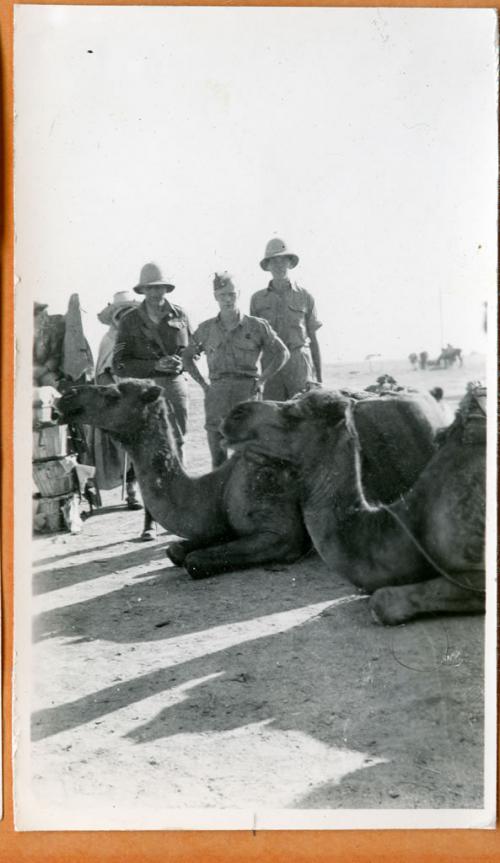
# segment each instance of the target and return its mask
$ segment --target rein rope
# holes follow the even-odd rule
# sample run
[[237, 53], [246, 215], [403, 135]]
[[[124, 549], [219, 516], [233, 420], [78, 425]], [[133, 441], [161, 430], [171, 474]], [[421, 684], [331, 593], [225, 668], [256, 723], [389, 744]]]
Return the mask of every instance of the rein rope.
[[[460, 588], [484, 595], [487, 591], [483, 588], [476, 588], [456, 580], [436, 562], [418, 540], [404, 521], [390, 506], [383, 503], [371, 504], [366, 497], [363, 484], [361, 455], [362, 451], [361, 443], [354, 419], [354, 402], [350, 399], [346, 410], [345, 421], [346, 430], [354, 442], [354, 463], [357, 489], [360, 497], [363, 509], [368, 512], [375, 513], [382, 511], [389, 513], [415, 546], [419, 552], [436, 571], [447, 580]], [[475, 571], [484, 572], [484, 567], [471, 565], [469, 569]]]

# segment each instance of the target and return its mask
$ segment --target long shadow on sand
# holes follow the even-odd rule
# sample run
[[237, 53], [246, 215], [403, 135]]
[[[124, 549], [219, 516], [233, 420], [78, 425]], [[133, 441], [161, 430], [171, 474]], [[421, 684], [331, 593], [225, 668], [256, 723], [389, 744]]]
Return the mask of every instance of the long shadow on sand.
[[146, 564], [144, 572], [136, 575], [133, 583], [84, 601], [42, 612], [34, 618], [34, 640], [41, 640], [51, 637], [131, 643], [161, 640], [241, 620], [246, 620], [327, 599], [338, 590], [352, 594], [353, 587], [329, 575], [324, 565], [314, 556], [299, 565], [241, 571], [194, 582], [183, 569], [168, 565], [150, 575], [147, 570], [147, 561], [164, 559], [164, 549], [155, 546], [154, 550], [133, 552], [101, 562], [102, 570], [93, 569], [94, 564], [84, 564], [74, 573], [72, 567], [62, 575], [74, 583], [118, 571], [120, 561], [123, 568], [131, 566], [137, 554]]
[[[139, 547], [128, 548], [123, 554], [109, 556], [86, 562], [33, 573], [33, 592], [34, 596], [73, 586], [79, 583], [88, 581], [142, 564], [146, 567], [149, 562], [159, 560], [165, 560], [165, 547], [156, 544], [145, 546], [142, 542]], [[116, 545], [124, 545], [124, 541], [120, 543], [112, 543], [109, 547]], [[99, 547], [99, 553], [105, 547]], [[85, 549], [85, 553], [89, 554], [89, 549]]]
[[[61, 554], [62, 553], [43, 558], [37, 558], [33, 563], [33, 569], [36, 570], [51, 563], [57, 563], [62, 560], [89, 554], [89, 547], [71, 550]], [[99, 550], [100, 551], [121, 545], [123, 545], [124, 541], [123, 539], [98, 546]], [[35, 538], [34, 543], [34, 549], [36, 549], [37, 541]]]
[[[143, 724], [130, 728], [124, 736], [138, 745], [179, 734], [202, 734], [232, 731], [260, 721], [269, 722], [268, 729], [301, 732], [325, 744], [382, 757], [391, 762], [351, 776], [338, 786], [333, 784], [295, 803], [302, 807], [355, 805], [472, 807], [480, 805], [482, 751], [481, 720], [482, 700], [481, 643], [482, 620], [469, 617], [420, 621], [397, 632], [372, 626], [364, 601], [337, 608], [279, 634], [249, 640], [234, 646], [118, 683], [66, 704], [38, 712], [33, 718], [33, 739], [39, 740], [95, 720], [157, 694], [181, 690], [182, 698], [161, 709]], [[397, 788], [391, 787], [391, 765], [397, 764]], [[447, 664], [445, 655], [450, 649], [461, 661]], [[400, 660], [394, 644], [399, 644], [399, 655], [412, 658], [413, 668]], [[466, 789], [461, 779], [468, 776]], [[380, 772], [380, 783], [373, 778]]]

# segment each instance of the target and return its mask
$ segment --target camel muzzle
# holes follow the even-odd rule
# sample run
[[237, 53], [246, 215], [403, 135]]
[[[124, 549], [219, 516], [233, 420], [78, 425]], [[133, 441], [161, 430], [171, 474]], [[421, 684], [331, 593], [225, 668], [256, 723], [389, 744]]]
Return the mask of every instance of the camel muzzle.
[[77, 416], [83, 412], [83, 407], [77, 402], [78, 393], [76, 389], [70, 389], [57, 400], [55, 404], [55, 408], [62, 420], [70, 420]]

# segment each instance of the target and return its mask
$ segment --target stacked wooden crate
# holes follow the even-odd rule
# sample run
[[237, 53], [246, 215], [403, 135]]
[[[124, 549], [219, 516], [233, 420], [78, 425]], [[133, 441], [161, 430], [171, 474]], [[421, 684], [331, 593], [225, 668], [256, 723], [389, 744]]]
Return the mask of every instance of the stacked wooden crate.
[[55, 532], [66, 528], [73, 532], [78, 532], [81, 528], [81, 521], [79, 511], [79, 495], [77, 491], [76, 456], [68, 453], [68, 426], [58, 425], [54, 412], [54, 402], [59, 394], [51, 387], [39, 387], [34, 390], [33, 409], [33, 479], [34, 483], [33, 506], [33, 527], [35, 532], [48, 533]]

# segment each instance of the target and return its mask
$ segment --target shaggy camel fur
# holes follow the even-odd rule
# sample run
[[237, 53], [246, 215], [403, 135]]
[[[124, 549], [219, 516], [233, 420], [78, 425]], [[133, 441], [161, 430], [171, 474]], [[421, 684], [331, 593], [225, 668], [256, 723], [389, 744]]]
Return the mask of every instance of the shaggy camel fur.
[[166, 404], [159, 387], [147, 381], [128, 380], [114, 386], [81, 386], [68, 391], [59, 401], [58, 408], [64, 416], [105, 430], [125, 448], [133, 462], [145, 506], [155, 520], [169, 532], [186, 539], [170, 545], [167, 554], [176, 565], [183, 565], [194, 579], [275, 561], [292, 562], [302, 555], [310, 546], [298, 503], [298, 496], [295, 487], [295, 469], [277, 459], [241, 455], [235, 456], [215, 471], [198, 477], [189, 477], [183, 469], [169, 424]]
[[398, 624], [427, 613], [480, 613], [484, 611], [485, 460], [484, 424], [478, 417], [479, 435], [469, 436], [463, 412], [443, 434], [441, 444], [408, 493], [390, 507], [371, 505], [363, 474], [360, 454], [370, 443], [360, 429], [375, 404], [365, 401], [356, 402], [338, 393], [315, 391], [288, 402], [243, 403], [232, 410], [223, 426], [229, 446], [263, 451], [286, 458], [299, 470], [301, 503], [306, 526], [316, 549], [332, 570], [372, 595], [370, 603], [374, 620], [386, 624]]

